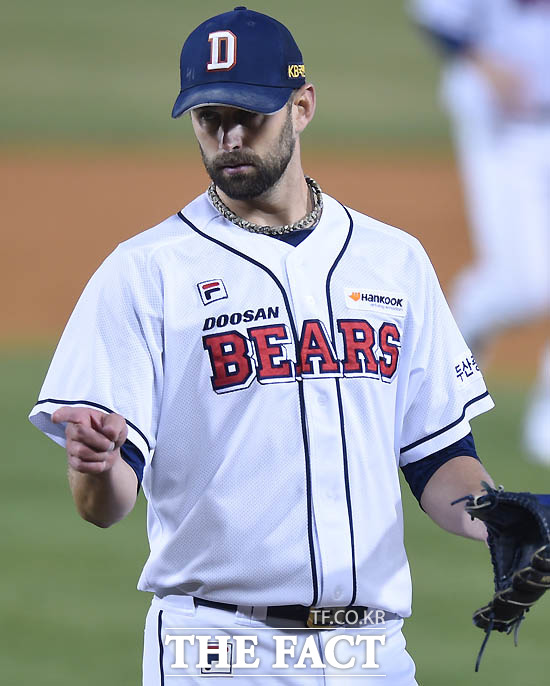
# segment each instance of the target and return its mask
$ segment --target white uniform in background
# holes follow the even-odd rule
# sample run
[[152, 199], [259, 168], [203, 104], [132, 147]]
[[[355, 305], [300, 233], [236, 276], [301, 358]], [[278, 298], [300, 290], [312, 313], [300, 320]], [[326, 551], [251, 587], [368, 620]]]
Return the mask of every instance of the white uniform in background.
[[[461, 49], [449, 51], [442, 76], [442, 100], [450, 116], [464, 188], [476, 260], [460, 274], [450, 297], [451, 307], [461, 331], [475, 351], [502, 329], [548, 313], [550, 301], [550, 0], [413, 0], [413, 12], [417, 21], [431, 32], [470, 49], [492, 63], [502, 87], [500, 96], [494, 84]], [[532, 456], [550, 464], [550, 364], [541, 363], [537, 390], [532, 397], [525, 427], [525, 443]], [[518, 357], [529, 359], [532, 354], [527, 340]]]

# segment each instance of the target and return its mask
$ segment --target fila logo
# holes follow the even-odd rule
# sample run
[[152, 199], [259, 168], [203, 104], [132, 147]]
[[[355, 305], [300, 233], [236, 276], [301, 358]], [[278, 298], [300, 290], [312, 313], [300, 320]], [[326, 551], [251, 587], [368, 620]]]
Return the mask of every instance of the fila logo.
[[220, 279], [210, 279], [210, 280], [196, 284], [202, 301], [204, 305], [207, 305], [218, 300], [224, 299], [228, 297], [224, 282]]
[[210, 33], [208, 38], [211, 48], [210, 62], [207, 65], [207, 71], [226, 71], [231, 69], [236, 65], [237, 47], [237, 38], [230, 30], [223, 30]]

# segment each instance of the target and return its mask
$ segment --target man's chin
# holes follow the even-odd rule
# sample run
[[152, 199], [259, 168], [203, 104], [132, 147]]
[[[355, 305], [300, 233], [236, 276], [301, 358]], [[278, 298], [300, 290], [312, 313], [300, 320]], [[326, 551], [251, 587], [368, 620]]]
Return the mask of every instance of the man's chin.
[[236, 200], [240, 200], [255, 197], [262, 194], [266, 189], [258, 183], [256, 176], [246, 172], [242, 173], [233, 173], [230, 175], [218, 175], [213, 179], [216, 186], [230, 198]]

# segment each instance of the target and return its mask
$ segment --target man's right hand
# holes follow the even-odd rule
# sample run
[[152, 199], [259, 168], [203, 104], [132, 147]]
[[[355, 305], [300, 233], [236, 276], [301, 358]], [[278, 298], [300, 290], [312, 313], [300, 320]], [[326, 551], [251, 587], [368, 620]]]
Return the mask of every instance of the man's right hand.
[[84, 519], [100, 527], [108, 527], [121, 519], [129, 513], [136, 502], [138, 481], [135, 472], [121, 457], [120, 448], [127, 438], [128, 428], [125, 419], [116, 413], [108, 414], [91, 408], [63, 406], [52, 414], [52, 422], [57, 423], [66, 423], [66, 446], [69, 468], [69, 484], [78, 511]]
[[108, 414], [91, 408], [64, 406], [52, 413], [52, 422], [57, 423], [66, 423], [66, 448], [69, 466], [76, 471], [86, 474], [100, 474], [111, 470], [116, 460], [120, 458], [120, 448], [126, 440], [128, 431], [125, 419], [120, 415], [114, 413]]

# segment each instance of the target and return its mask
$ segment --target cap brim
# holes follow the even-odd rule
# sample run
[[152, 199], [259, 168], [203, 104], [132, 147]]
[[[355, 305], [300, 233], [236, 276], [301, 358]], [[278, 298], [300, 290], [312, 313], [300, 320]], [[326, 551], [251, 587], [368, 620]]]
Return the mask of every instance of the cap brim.
[[179, 94], [172, 111], [172, 117], [176, 118], [196, 107], [211, 105], [220, 105], [229, 106], [265, 114], [272, 114], [282, 109], [288, 100], [293, 89], [289, 87], [271, 87], [232, 83], [217, 83], [215, 84], [205, 84], [184, 90]]

